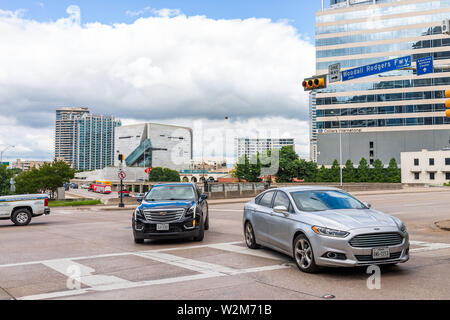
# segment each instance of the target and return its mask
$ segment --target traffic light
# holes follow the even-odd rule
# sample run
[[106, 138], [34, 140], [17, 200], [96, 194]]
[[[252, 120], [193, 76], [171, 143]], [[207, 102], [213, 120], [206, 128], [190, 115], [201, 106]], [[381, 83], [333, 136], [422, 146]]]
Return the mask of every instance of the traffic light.
[[[450, 118], [450, 99], [446, 99], [448, 100], [445, 100], [445, 105], [446, 109], [445, 116], [448, 118]], [[450, 90], [445, 90], [445, 98], [450, 98]]]
[[327, 83], [326, 82], [326, 75], [322, 75], [324, 76], [318, 76], [306, 79], [303, 81], [302, 85], [305, 91], [309, 91], [317, 89], [321, 89], [326, 88]]
[[123, 162], [124, 158], [124, 155], [123, 154], [119, 154], [118, 156], [118, 160], [122, 162]]

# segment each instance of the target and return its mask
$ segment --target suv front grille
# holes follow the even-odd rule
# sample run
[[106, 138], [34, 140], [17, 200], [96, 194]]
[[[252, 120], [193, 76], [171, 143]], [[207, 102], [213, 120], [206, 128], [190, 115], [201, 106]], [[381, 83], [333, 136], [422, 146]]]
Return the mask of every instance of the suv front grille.
[[176, 222], [180, 220], [183, 215], [185, 211], [184, 209], [168, 209], [166, 210], [144, 210], [144, 215], [147, 221], [158, 223], [167, 223]]
[[373, 259], [372, 255], [355, 255], [356, 259], [361, 262], [377, 261], [381, 261], [386, 260], [396, 259], [400, 258], [401, 254], [401, 250], [400, 252], [392, 253], [391, 253], [389, 258], [379, 259]]
[[349, 244], [353, 247], [361, 248], [382, 247], [394, 246], [399, 245], [403, 242], [403, 238], [400, 234], [396, 233], [378, 233], [374, 234], [365, 234], [356, 236], [349, 241]]

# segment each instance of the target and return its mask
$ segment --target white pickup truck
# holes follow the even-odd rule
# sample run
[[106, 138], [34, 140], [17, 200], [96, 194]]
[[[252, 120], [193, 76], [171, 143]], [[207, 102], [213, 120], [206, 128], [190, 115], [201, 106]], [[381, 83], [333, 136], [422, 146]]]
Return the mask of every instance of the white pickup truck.
[[30, 195], [23, 195], [1, 196], [0, 199], [0, 220], [4, 220], [11, 219], [14, 224], [20, 226], [28, 225], [33, 217], [50, 214], [50, 209], [48, 205], [49, 200], [49, 196], [45, 194], [32, 194]]

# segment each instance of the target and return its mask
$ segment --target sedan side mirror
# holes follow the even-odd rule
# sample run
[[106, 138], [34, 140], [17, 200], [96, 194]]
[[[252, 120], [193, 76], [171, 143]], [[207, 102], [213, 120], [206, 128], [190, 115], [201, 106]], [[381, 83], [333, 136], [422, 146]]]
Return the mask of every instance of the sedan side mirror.
[[289, 215], [288, 209], [284, 206], [277, 206], [273, 208], [274, 212], [281, 213], [285, 215], [285, 216]]
[[363, 203], [367, 206], [366, 207], [370, 209], [372, 206], [370, 203]]
[[208, 194], [202, 194], [200, 198], [202, 199], [200, 200], [206, 200], [208, 198]]

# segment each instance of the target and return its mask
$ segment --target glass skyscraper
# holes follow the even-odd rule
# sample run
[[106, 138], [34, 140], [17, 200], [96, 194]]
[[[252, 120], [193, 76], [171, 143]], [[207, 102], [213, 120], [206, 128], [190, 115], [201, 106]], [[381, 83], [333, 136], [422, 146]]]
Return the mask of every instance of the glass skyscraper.
[[87, 108], [61, 108], [56, 111], [55, 150], [55, 158], [59, 160], [63, 160], [71, 164], [74, 169], [79, 170], [89, 170], [102, 169], [108, 166], [114, 166], [114, 140], [115, 128], [121, 125], [120, 121], [116, 121], [114, 117], [101, 115], [92, 115]]
[[[311, 158], [317, 157], [317, 163], [328, 165], [339, 158], [339, 127], [342, 132], [344, 161], [349, 159], [356, 163], [363, 157], [372, 163], [376, 158], [387, 164], [392, 157], [400, 163], [400, 151], [438, 150], [450, 146], [450, 119], [445, 118], [444, 90], [450, 88], [450, 36], [442, 33], [441, 26], [444, 20], [450, 18], [450, 0], [403, 0], [397, 1], [331, 0], [328, 8], [316, 13], [316, 75], [328, 74], [328, 65], [340, 63], [342, 71], [400, 57], [412, 56], [412, 67], [348, 81], [332, 83], [328, 83], [328, 87], [317, 91], [314, 98], [310, 98], [311, 130]], [[434, 60], [434, 73], [418, 76], [415, 59], [432, 56]], [[313, 148], [313, 144], [317, 144], [316, 155]]]

